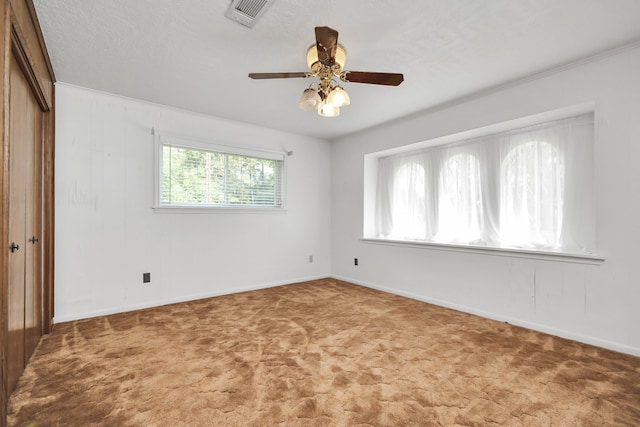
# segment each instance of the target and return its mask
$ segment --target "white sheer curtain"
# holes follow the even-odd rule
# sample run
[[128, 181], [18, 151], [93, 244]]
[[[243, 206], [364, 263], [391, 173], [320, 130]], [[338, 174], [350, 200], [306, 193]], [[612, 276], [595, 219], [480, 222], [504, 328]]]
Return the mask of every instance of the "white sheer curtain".
[[588, 114], [466, 141], [404, 153], [379, 159], [376, 205], [376, 234], [381, 238], [430, 241], [446, 243], [592, 254], [595, 249], [594, 229], [593, 150], [593, 114]]
[[482, 212], [483, 206], [479, 158], [475, 155], [475, 150], [471, 147], [456, 147], [446, 151], [441, 166], [438, 183], [438, 231], [434, 240], [441, 242], [468, 243], [479, 243], [481, 239], [483, 217]]
[[[380, 234], [392, 239], [414, 239], [425, 240], [431, 237], [427, 215], [426, 188], [425, 184], [426, 176], [423, 160], [423, 156], [413, 156], [388, 158], [380, 162], [377, 189], [377, 202], [376, 224]], [[386, 179], [391, 176], [394, 179]]]
[[505, 154], [501, 166], [500, 231], [500, 244], [509, 247], [526, 247], [554, 249], [560, 247], [560, 233], [563, 222], [564, 192], [564, 161], [556, 146], [542, 139], [516, 138], [516, 142], [504, 144]]

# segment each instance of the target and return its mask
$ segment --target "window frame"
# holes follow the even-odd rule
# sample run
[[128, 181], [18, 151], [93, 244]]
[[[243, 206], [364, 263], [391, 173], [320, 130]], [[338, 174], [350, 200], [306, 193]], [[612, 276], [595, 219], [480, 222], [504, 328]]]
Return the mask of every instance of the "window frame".
[[[431, 147], [442, 146], [499, 133], [587, 114], [595, 114], [595, 102], [587, 102], [570, 106], [455, 133], [375, 152], [364, 154], [364, 173], [363, 228], [360, 240], [365, 243], [426, 249], [444, 251], [463, 252], [494, 256], [498, 255], [511, 257], [560, 261], [576, 263], [593, 264], [599, 264], [605, 260], [605, 256], [600, 252], [601, 248], [595, 247], [596, 253], [578, 253], [539, 249], [517, 248], [478, 245], [472, 244], [439, 242], [378, 237], [375, 232], [376, 214], [376, 190], [378, 175], [378, 163], [380, 158], [391, 156]], [[594, 134], [596, 139], [593, 144], [597, 144], [598, 122], [594, 119]], [[597, 194], [593, 195], [597, 203]], [[596, 228], [595, 233], [597, 239], [598, 232]], [[597, 227], [597, 216], [595, 220]]]
[[[159, 132], [152, 128], [153, 140], [153, 203], [152, 208], [155, 213], [258, 213], [277, 214], [286, 212], [286, 171], [287, 153], [279, 151], [235, 145], [230, 145], [211, 140], [202, 139], [165, 132]], [[191, 149], [217, 152], [232, 155], [243, 156], [282, 161], [280, 181], [280, 196], [281, 202], [279, 206], [232, 205], [211, 205], [197, 204], [165, 205], [161, 204], [162, 180], [162, 148], [166, 144]]]

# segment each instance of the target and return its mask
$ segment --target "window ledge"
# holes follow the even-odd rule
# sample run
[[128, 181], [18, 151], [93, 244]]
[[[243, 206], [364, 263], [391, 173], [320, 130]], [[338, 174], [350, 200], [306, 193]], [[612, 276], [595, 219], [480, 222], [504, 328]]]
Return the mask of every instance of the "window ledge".
[[363, 237], [360, 240], [365, 243], [397, 246], [412, 247], [425, 249], [473, 253], [494, 256], [503, 256], [534, 259], [550, 260], [586, 264], [591, 264], [598, 265], [605, 261], [604, 257], [600, 255], [583, 254], [521, 249], [509, 248], [503, 248], [456, 244], [450, 244], [430, 242], [401, 240], [395, 240]]
[[170, 213], [177, 213], [182, 214], [186, 213], [191, 214], [283, 214], [287, 212], [287, 210], [283, 208], [263, 207], [244, 207], [192, 206], [154, 206], [152, 208], [154, 212], [163, 214]]

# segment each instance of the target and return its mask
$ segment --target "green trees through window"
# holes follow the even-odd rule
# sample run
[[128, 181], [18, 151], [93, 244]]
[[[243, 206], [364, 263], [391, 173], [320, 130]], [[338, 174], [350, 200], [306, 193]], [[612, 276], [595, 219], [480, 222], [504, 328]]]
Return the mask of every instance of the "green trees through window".
[[160, 201], [162, 206], [173, 205], [186, 206], [190, 205], [201, 206], [235, 206], [278, 207], [282, 206], [281, 181], [283, 160], [279, 160], [212, 151], [180, 146], [161, 144], [161, 182]]

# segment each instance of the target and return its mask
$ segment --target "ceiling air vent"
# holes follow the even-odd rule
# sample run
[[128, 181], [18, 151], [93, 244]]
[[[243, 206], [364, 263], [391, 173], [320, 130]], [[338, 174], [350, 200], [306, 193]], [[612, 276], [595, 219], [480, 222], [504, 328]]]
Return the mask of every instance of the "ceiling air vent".
[[226, 13], [225, 14], [226, 17], [248, 27], [253, 27], [257, 21], [266, 11], [273, 2], [275, 0], [233, 0]]

